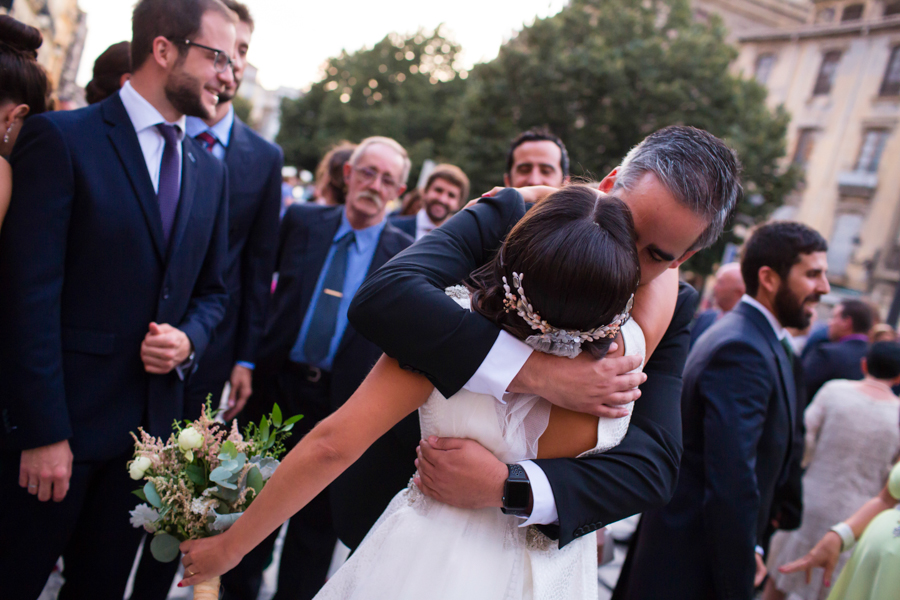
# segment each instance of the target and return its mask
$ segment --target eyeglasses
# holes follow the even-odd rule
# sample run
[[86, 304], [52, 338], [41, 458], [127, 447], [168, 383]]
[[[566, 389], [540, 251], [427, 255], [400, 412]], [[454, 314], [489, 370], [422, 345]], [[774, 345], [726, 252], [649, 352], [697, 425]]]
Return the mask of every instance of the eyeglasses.
[[381, 184], [386, 188], [391, 189], [395, 189], [400, 186], [389, 173], [379, 173], [378, 170], [371, 167], [363, 167], [361, 168], [353, 167], [353, 170], [357, 173], [364, 184], [369, 185], [376, 181], [380, 177]]
[[227, 52], [190, 41], [186, 39], [170, 39], [170, 41], [174, 43], [178, 43], [203, 49], [214, 53], [214, 68], [217, 73], [223, 73], [229, 68], [234, 68], [233, 62]]

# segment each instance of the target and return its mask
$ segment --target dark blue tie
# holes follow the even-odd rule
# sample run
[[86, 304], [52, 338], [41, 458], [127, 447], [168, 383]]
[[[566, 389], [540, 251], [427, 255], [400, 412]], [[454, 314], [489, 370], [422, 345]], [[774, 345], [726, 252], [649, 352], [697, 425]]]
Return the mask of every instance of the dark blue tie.
[[156, 127], [165, 140], [159, 175], [158, 198], [165, 244], [168, 248], [169, 239], [176, 213], [180, 194], [179, 175], [179, 162], [178, 149], [180, 129], [176, 126], [160, 123]]
[[339, 308], [343, 294], [343, 288], [346, 272], [349, 247], [355, 240], [355, 233], [351, 231], [335, 242], [335, 251], [324, 278], [322, 293], [319, 297], [312, 315], [303, 348], [304, 355], [309, 363], [314, 365], [322, 361], [328, 354], [335, 331]]

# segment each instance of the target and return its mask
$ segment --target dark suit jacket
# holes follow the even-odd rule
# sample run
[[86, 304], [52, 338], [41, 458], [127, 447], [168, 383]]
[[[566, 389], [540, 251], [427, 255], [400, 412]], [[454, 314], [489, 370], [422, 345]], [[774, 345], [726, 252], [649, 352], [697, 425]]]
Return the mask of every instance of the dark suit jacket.
[[[356, 328], [406, 368], [425, 374], [445, 397], [450, 397], [470, 379], [487, 355], [500, 332], [498, 327], [481, 315], [461, 309], [443, 290], [467, 278], [472, 271], [490, 260], [513, 225], [525, 214], [526, 207], [518, 193], [509, 189], [468, 208], [391, 260], [364, 283], [351, 305], [350, 320]], [[559, 525], [543, 528], [549, 535], [559, 538], [560, 547], [607, 524], [666, 503], [674, 490], [681, 450], [681, 416], [680, 412], [681, 376], [689, 342], [689, 324], [696, 308], [697, 294], [689, 285], [681, 284], [674, 320], [644, 370], [650, 376], [642, 388], [642, 398], [636, 402], [629, 431], [620, 445], [603, 454], [584, 459], [537, 460], [549, 479], [558, 508]]]
[[721, 313], [718, 309], [710, 309], [700, 313], [695, 320], [691, 328], [691, 332], [690, 347], [692, 348], [697, 340], [711, 325], [715, 323]]
[[417, 230], [416, 223], [417, 218], [415, 214], [410, 216], [393, 216], [389, 217], [389, 222], [395, 227], [407, 234], [415, 240]]
[[165, 247], [158, 203], [135, 130], [117, 93], [103, 102], [77, 111], [47, 113], [27, 119], [11, 159], [16, 182], [11, 205], [0, 238], [0, 405], [4, 426], [0, 432], [3, 446], [18, 451], [69, 439], [76, 460], [106, 459], [126, 451], [133, 442], [128, 434], [143, 423], [153, 435], [168, 435], [174, 420], [182, 417], [184, 384], [174, 371], [164, 376], [145, 373], [139, 350], [150, 322], [167, 323], [184, 331], [191, 340], [197, 359], [204, 355], [211, 333], [224, 315], [226, 298], [222, 274], [227, 245], [227, 178], [224, 166], [189, 138], [183, 144], [181, 196], [169, 246]]
[[[256, 368], [257, 377], [274, 376], [285, 366], [299, 333], [334, 235], [340, 225], [344, 206], [328, 207], [307, 204], [290, 206], [282, 222], [277, 258], [278, 283], [272, 301]], [[341, 539], [350, 547], [358, 545], [394, 495], [405, 487], [414, 471], [415, 449], [419, 440], [418, 418], [414, 412], [373, 444], [362, 457], [332, 484], [332, 505], [336, 531]], [[361, 336], [350, 323], [345, 331], [332, 365], [330, 394], [332, 410], [336, 410], [352, 395], [382, 354], [378, 347]], [[387, 223], [382, 233], [368, 273], [373, 273], [393, 256], [411, 244], [413, 239]]]
[[862, 380], [863, 376], [861, 365], [861, 359], [867, 355], [869, 345], [867, 341], [853, 339], [849, 340], [819, 344], [803, 355], [803, 367], [808, 397], [810, 401], [826, 381], [837, 379]]
[[788, 483], [797, 421], [802, 417], [796, 405], [796, 387], [790, 360], [763, 313], [748, 304], [742, 302], [710, 328], [691, 351], [685, 370], [682, 404], [684, 431], [684, 450], [677, 487], [672, 501], [663, 508], [645, 513], [614, 597], [618, 599], [749, 599], [753, 598], [754, 548], [764, 539], [776, 491]]
[[[225, 161], [229, 174], [228, 253], [226, 258], [224, 279], [228, 294], [228, 303], [224, 319], [214, 332], [212, 344], [190, 380], [189, 390], [193, 400], [202, 402], [208, 393], [219, 394], [237, 361], [255, 363], [258, 346], [265, 326], [265, 314], [271, 292], [271, 284], [278, 238], [279, 215], [281, 204], [281, 172], [283, 157], [280, 147], [266, 141], [235, 117]], [[199, 405], [189, 407], [187, 414], [193, 416], [199, 413]]]

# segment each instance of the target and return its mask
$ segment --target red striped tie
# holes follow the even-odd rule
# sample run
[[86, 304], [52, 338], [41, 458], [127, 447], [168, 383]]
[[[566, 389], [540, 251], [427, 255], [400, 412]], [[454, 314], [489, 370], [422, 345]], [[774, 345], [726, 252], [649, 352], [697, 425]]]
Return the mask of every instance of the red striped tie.
[[207, 131], [205, 131], [195, 136], [195, 139], [199, 140], [204, 147], [207, 151], [211, 152], [218, 141], [216, 138]]

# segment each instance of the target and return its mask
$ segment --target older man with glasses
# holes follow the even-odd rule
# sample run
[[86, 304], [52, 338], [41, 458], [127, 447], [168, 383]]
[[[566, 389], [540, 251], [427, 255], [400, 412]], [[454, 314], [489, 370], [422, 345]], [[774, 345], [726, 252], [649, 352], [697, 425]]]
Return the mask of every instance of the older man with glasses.
[[[351, 396], [382, 352], [348, 325], [347, 312], [351, 300], [366, 276], [413, 242], [412, 238], [388, 223], [384, 216], [387, 203], [404, 192], [410, 168], [408, 154], [396, 141], [382, 136], [363, 139], [343, 169], [348, 191], [345, 206], [295, 205], [288, 209], [282, 221], [276, 267], [278, 277], [255, 367], [253, 393], [240, 419], [258, 421], [277, 402], [285, 414], [304, 414], [288, 441], [289, 448]], [[290, 520], [282, 555], [277, 598], [290, 591], [291, 598], [312, 598], [325, 581], [337, 535], [332, 515], [331, 489], [327, 489]], [[359, 474], [351, 470], [343, 477], [374, 478], [389, 482], [383, 494], [373, 493], [339, 499], [344, 502], [355, 502], [353, 513], [380, 515], [393, 494], [405, 486], [414, 469], [415, 447], [419, 436], [417, 419], [413, 414], [375, 444], [357, 463]], [[274, 540], [273, 535], [254, 550], [227, 577], [241, 585], [225, 585], [226, 598], [255, 598]]]

